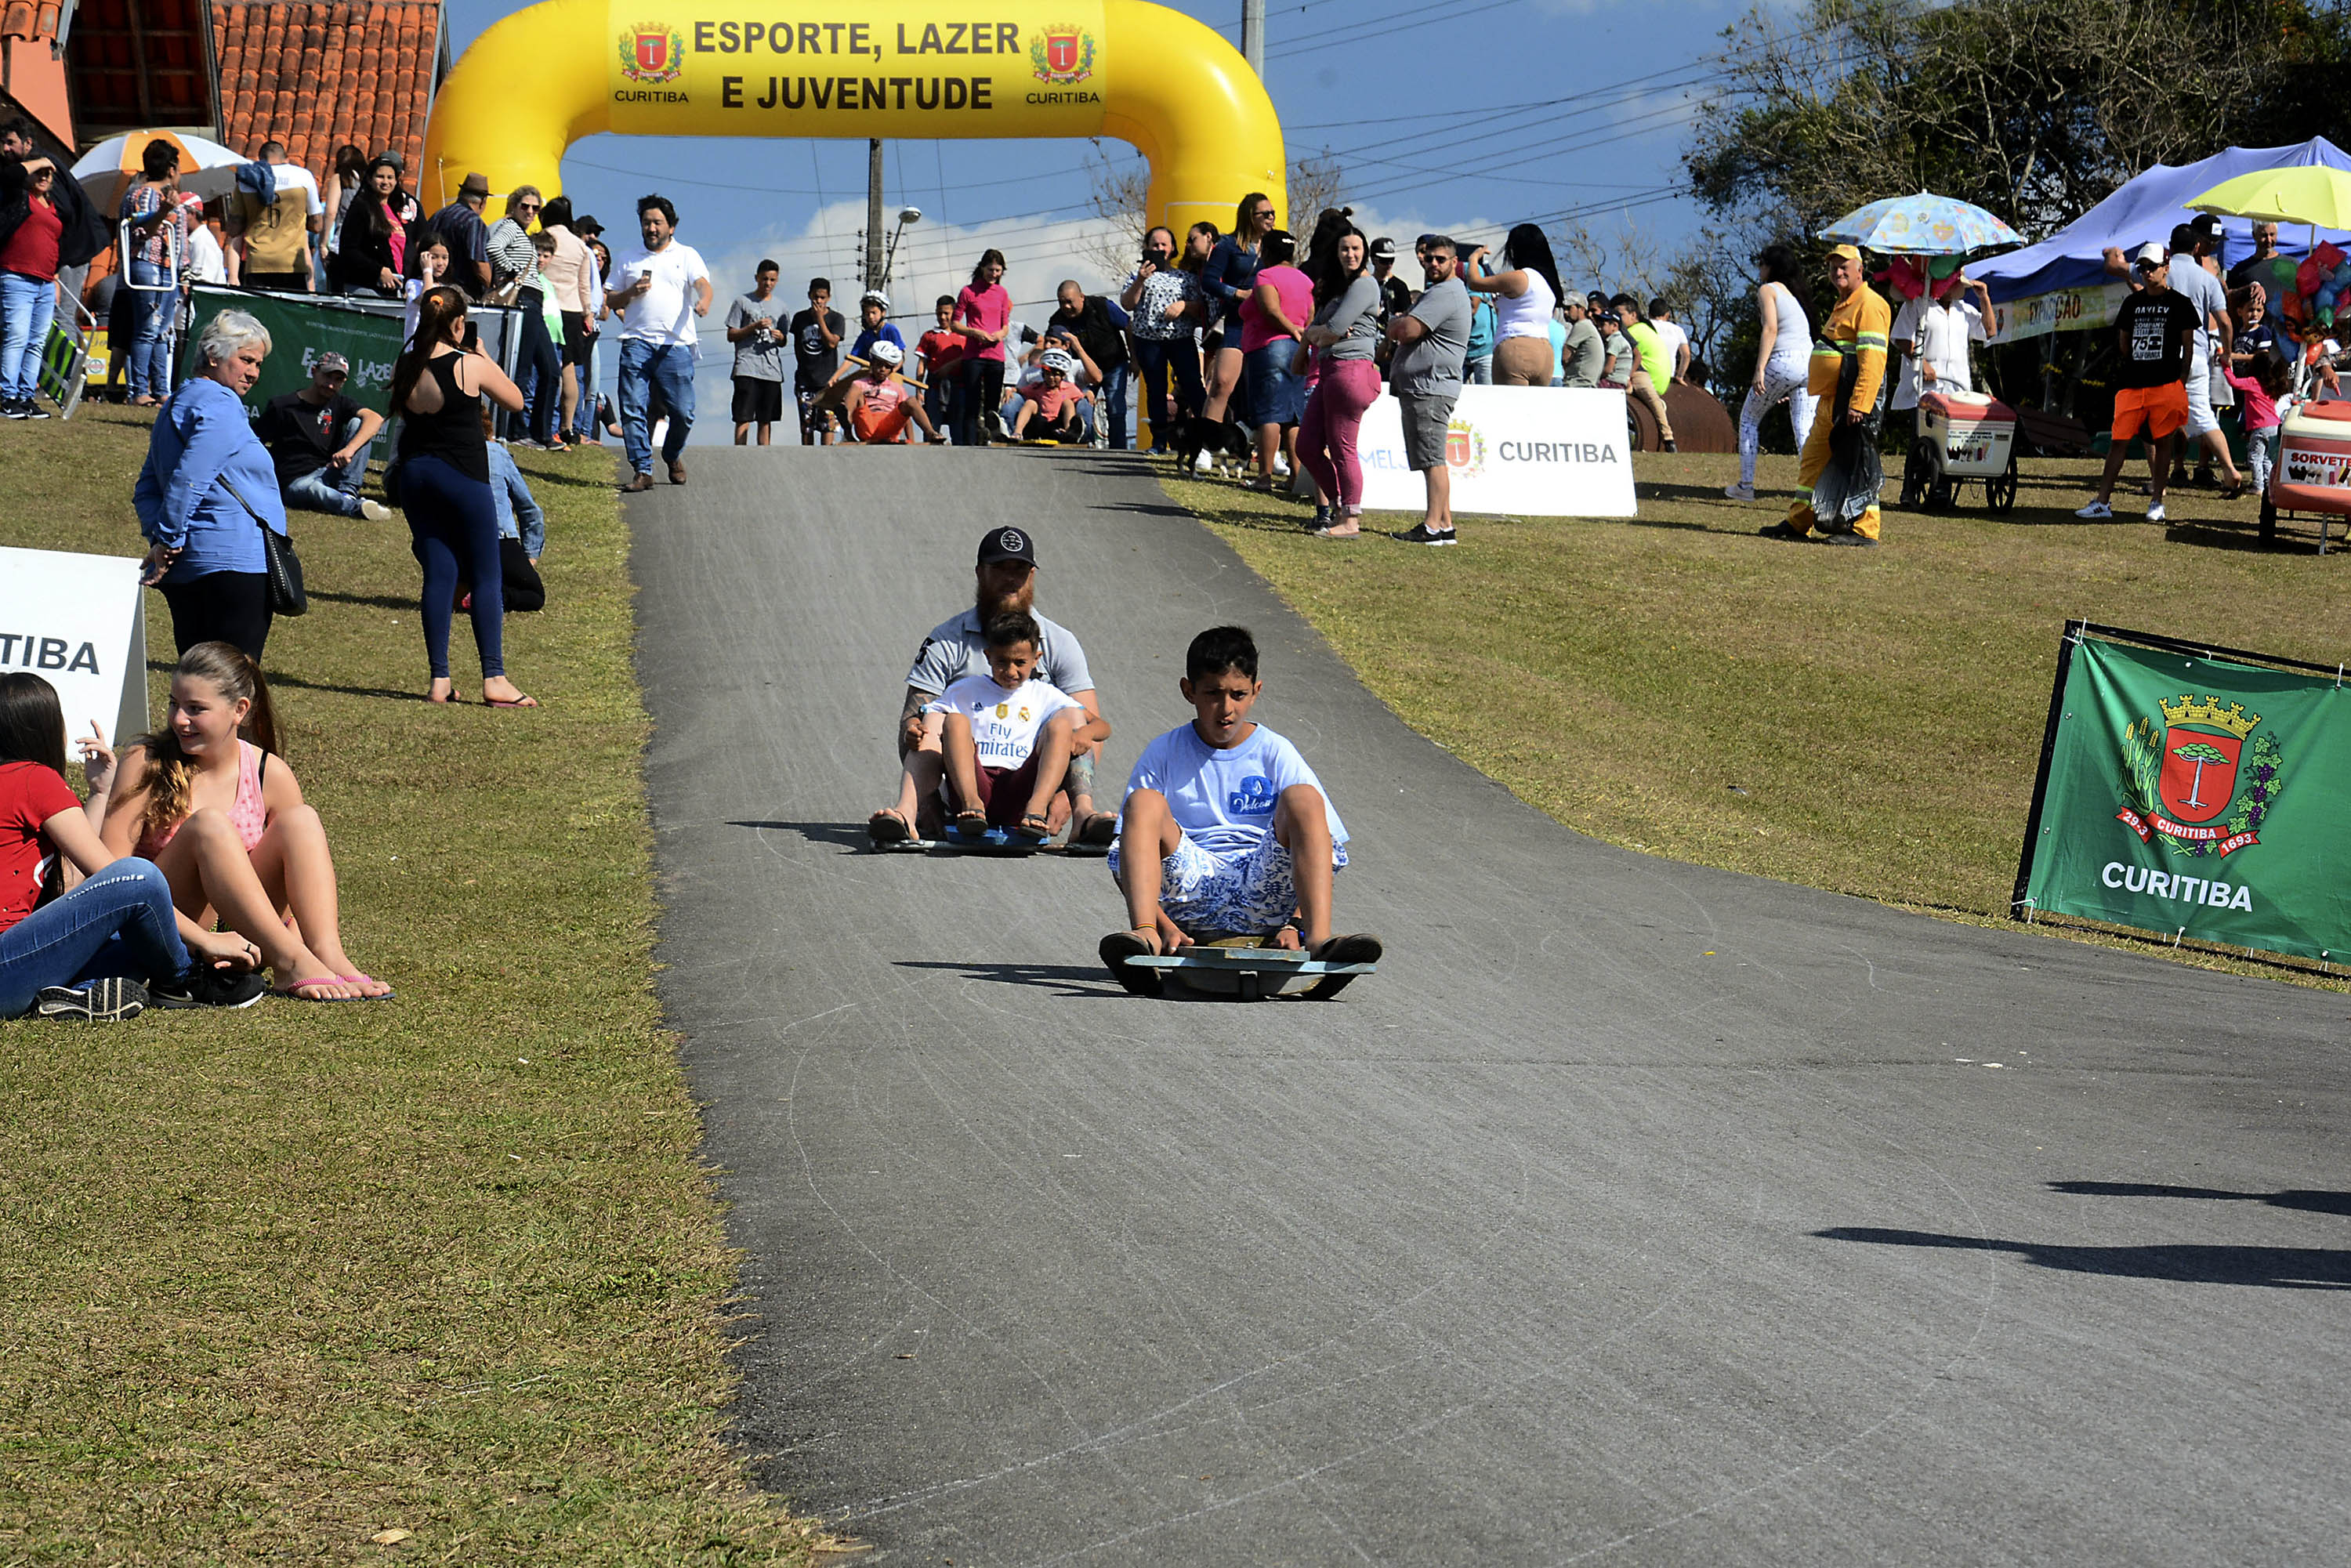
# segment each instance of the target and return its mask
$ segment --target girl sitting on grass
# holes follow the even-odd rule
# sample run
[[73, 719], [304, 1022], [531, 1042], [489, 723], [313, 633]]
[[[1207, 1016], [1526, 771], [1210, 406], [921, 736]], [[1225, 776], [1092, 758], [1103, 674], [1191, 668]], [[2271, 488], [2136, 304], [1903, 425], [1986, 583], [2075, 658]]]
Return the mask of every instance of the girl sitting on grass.
[[0, 673], [0, 1015], [109, 1020], [134, 1018], [147, 1007], [243, 1006], [258, 998], [262, 984], [250, 971], [259, 956], [242, 936], [207, 933], [175, 914], [167, 881], [156, 865], [107, 851], [99, 832], [117, 761], [95, 729], [78, 743], [93, 796], [86, 807], [65, 780], [65, 721], [55, 688], [36, 674]]
[[102, 838], [110, 852], [152, 859], [168, 878], [176, 908], [204, 926], [216, 918], [257, 946], [281, 996], [320, 1001], [391, 998], [392, 988], [358, 970], [340, 944], [337, 879], [321, 821], [276, 750], [274, 713], [260, 671], [235, 646], [214, 641], [190, 647], [174, 671], [166, 727], [125, 751], [120, 772], [135, 784], [110, 804]]

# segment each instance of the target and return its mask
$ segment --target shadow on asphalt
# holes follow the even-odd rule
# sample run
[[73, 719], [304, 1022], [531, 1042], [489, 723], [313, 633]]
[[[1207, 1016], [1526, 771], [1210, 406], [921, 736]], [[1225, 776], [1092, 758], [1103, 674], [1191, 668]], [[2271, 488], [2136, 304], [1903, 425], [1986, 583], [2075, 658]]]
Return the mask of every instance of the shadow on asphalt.
[[729, 821], [728, 825], [757, 830], [771, 830], [795, 832], [811, 843], [829, 844], [860, 852], [871, 852], [871, 844], [865, 826], [862, 823], [820, 822], [740, 820]]
[[1106, 975], [1101, 967], [1047, 964], [956, 962], [929, 960], [897, 960], [893, 967], [921, 970], [953, 971], [968, 979], [1051, 990], [1059, 997], [1123, 999], [1127, 993]]
[[2318, 1213], [2351, 1216], [2351, 1191], [2291, 1189], [2270, 1193], [2149, 1184], [2085, 1181], [2060, 1181], [2048, 1184], [2053, 1191], [2076, 1196], [2183, 1198], [2260, 1203], [2266, 1206]]
[[1895, 1228], [1841, 1227], [1813, 1232], [1822, 1239], [1883, 1245], [2010, 1252], [2036, 1266], [2062, 1271], [2160, 1281], [2325, 1291], [2351, 1290], [2351, 1250], [2205, 1244], [2154, 1244], [2132, 1247], [2095, 1247], [2036, 1244]]

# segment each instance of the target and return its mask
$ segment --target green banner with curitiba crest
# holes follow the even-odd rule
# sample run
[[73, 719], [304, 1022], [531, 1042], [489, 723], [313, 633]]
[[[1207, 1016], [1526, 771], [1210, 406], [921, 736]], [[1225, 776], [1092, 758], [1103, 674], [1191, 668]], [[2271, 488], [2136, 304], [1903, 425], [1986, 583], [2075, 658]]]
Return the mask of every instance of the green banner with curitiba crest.
[[2351, 946], [2351, 700], [2338, 671], [2084, 625], [2067, 631], [2017, 891], [2018, 912], [2077, 916], [2202, 942], [2340, 963]]

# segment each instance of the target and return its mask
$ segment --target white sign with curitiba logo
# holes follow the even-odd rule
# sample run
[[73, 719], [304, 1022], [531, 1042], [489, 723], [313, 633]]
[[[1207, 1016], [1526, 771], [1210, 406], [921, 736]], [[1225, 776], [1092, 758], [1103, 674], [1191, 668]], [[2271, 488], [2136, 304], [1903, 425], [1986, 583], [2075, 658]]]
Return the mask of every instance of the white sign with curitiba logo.
[[[1450, 475], [1452, 508], [1458, 514], [1534, 517], [1634, 517], [1636, 512], [1624, 392], [1614, 390], [1465, 386], [1447, 426], [1445, 455]], [[1406, 462], [1398, 403], [1384, 393], [1367, 410], [1358, 438], [1367, 509], [1419, 512], [1425, 506], [1425, 481]]]
[[70, 738], [89, 736], [92, 722], [117, 749], [148, 727], [146, 653], [140, 559], [0, 548], [0, 672], [29, 672], [57, 688]]

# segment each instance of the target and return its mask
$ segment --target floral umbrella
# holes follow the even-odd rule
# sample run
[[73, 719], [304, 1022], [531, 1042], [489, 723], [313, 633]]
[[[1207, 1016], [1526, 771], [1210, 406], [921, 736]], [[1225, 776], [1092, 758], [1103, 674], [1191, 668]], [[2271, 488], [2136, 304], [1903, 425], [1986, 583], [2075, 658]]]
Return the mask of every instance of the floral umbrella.
[[1987, 210], [1958, 200], [1921, 192], [1912, 195], [1890, 198], [1873, 203], [1846, 215], [1819, 233], [1823, 240], [1852, 244], [1882, 253], [1945, 256], [2024, 243], [2022, 236]]

